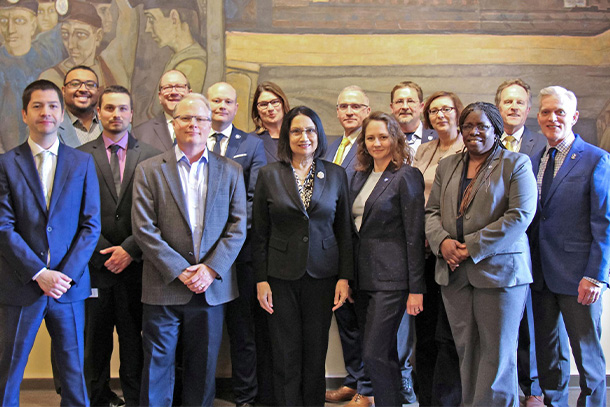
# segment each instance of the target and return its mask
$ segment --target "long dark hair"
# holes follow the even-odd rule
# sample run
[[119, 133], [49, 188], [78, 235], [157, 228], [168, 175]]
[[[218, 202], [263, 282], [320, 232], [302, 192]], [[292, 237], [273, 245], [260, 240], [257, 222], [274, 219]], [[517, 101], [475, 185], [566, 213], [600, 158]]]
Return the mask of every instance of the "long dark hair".
[[305, 106], [299, 106], [292, 109], [286, 114], [284, 116], [279, 136], [277, 153], [279, 161], [283, 162], [290, 165], [292, 161], [292, 151], [290, 147], [290, 127], [293, 119], [300, 114], [310, 118], [316, 127], [317, 137], [317, 147], [314, 153], [314, 159], [321, 157], [324, 157], [327, 147], [327, 140], [321, 120], [315, 111]]

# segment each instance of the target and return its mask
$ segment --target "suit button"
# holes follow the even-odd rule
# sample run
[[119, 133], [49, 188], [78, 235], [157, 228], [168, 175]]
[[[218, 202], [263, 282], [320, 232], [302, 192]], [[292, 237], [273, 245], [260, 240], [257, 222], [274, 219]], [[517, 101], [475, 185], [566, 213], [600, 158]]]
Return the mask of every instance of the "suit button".
[[47, 227], [47, 232], [51, 232], [52, 231], [52, 227], [48, 226], [50, 227]]
[[117, 213], [116, 218], [118, 221], [120, 218], [120, 217]]
[[40, 252], [40, 255], [43, 256], [44, 256], [45, 253], [44, 252]]
[[470, 215], [465, 215], [465, 219], [469, 220], [470, 219]]
[[194, 256], [193, 252], [191, 252], [187, 253], [191, 256]]
[[303, 242], [308, 242], [309, 239], [308, 236], [304, 236], [302, 239]]

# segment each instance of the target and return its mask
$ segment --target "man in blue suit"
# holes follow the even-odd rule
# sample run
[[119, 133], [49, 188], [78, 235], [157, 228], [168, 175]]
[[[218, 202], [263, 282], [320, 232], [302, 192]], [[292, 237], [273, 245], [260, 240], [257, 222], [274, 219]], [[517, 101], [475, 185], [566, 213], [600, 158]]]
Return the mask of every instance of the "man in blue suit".
[[539, 379], [546, 406], [564, 406], [568, 405], [569, 357], [569, 343], [579, 372], [581, 391], [577, 405], [588, 406], [606, 406], [606, 375], [605, 360], [600, 340], [601, 334], [602, 290], [608, 286], [608, 273], [610, 266], [610, 154], [585, 142], [571, 130], [578, 119], [577, 101], [573, 93], [557, 85], [541, 89], [538, 121], [548, 145], [533, 158], [533, 171], [537, 175], [539, 198], [537, 213], [531, 226], [532, 265], [534, 277], [532, 288], [532, 300], [535, 319], [535, 334]]
[[[250, 241], [250, 232], [252, 221], [252, 203], [259, 169], [267, 164], [263, 142], [254, 134], [248, 134], [235, 127], [232, 123], [238, 109], [236, 90], [229, 83], [219, 82], [212, 85], [207, 92], [212, 114], [212, 123], [207, 145], [209, 150], [231, 159], [242, 166], [247, 196], [247, 218], [248, 232], [246, 241], [236, 261], [236, 268], [239, 297], [227, 303], [226, 321], [230, 342], [232, 373], [234, 399], [237, 406], [253, 405], [257, 396], [258, 382], [266, 383], [272, 375], [270, 368], [264, 372], [265, 359], [269, 360], [271, 354], [262, 356], [256, 345], [261, 341], [271, 344], [267, 334], [266, 320], [256, 298], [256, 286], [252, 264]], [[257, 376], [257, 365], [261, 374]], [[258, 354], [261, 364], [257, 359]]]
[[[542, 134], [530, 131], [525, 125], [532, 102], [530, 86], [519, 78], [506, 80], [498, 87], [495, 98], [495, 103], [501, 113], [504, 125], [504, 133], [501, 140], [508, 150], [522, 153], [527, 155], [531, 158], [546, 146], [546, 139]], [[539, 385], [536, 358], [536, 353], [534, 337], [534, 324], [531, 300], [531, 294], [528, 290], [525, 308], [519, 329], [517, 360], [519, 385], [525, 397], [525, 407], [534, 407], [543, 406], [542, 392]]]
[[100, 208], [98, 183], [92, 157], [59, 143], [57, 131], [63, 115], [63, 100], [59, 89], [50, 81], [41, 80], [31, 83], [24, 91], [22, 117], [29, 129], [29, 139], [23, 144], [0, 156], [0, 274], [0, 384], [1, 406], [19, 405], [19, 390], [27, 360], [43, 317], [51, 336], [62, 387], [62, 405], [89, 405], [83, 372], [84, 346], [84, 301], [91, 293], [90, 279], [87, 265], [100, 235]]

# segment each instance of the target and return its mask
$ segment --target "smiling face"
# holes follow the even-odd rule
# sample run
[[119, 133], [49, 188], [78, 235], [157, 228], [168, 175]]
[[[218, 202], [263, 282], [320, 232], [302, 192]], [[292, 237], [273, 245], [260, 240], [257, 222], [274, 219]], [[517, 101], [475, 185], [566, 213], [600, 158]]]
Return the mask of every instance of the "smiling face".
[[101, 28], [96, 28], [86, 23], [75, 20], [69, 20], [61, 24], [61, 34], [63, 43], [69, 54], [69, 58], [72, 65], [83, 65], [90, 66], [95, 63], [95, 57], [97, 48], [101, 42], [103, 33]]
[[58, 22], [58, 15], [55, 6], [55, 2], [54, 1], [50, 2], [38, 2], [38, 9], [37, 20], [40, 31], [46, 31], [50, 30], [56, 26]]
[[479, 110], [473, 110], [465, 119], [461, 127], [463, 140], [467, 150], [471, 156], [481, 156], [489, 153], [494, 144], [495, 137], [493, 125], [485, 113]]
[[184, 98], [191, 91], [188, 85], [187, 78], [180, 71], [169, 71], [163, 75], [160, 81], [160, 89], [158, 95], [160, 104], [167, 115], [171, 116], [178, 102]]
[[369, 154], [377, 164], [382, 163], [381, 167], [384, 168], [391, 159], [392, 155], [393, 141], [388, 131], [386, 123], [384, 121], [376, 120], [371, 120], [364, 131], [365, 133], [365, 146]]
[[530, 110], [529, 97], [525, 89], [518, 85], [511, 85], [503, 90], [500, 96], [500, 102], [498, 108], [501, 114], [503, 120], [506, 133], [511, 135], [523, 127], [527, 119]]
[[98, 109], [98, 114], [104, 130], [104, 134], [115, 141], [119, 141], [128, 129], [132, 119], [133, 113], [131, 105], [130, 95], [123, 93], [106, 93], [102, 95], [101, 105]]
[[[451, 134], [457, 134], [458, 127], [457, 122], [457, 114], [452, 98], [445, 96], [436, 98], [432, 101], [429, 107], [429, 118], [433, 129], [440, 133]], [[442, 111], [447, 109], [452, 107], [452, 111], [447, 112]]]
[[421, 122], [420, 118], [425, 104], [419, 98], [417, 91], [415, 89], [408, 87], [400, 89], [396, 90], [394, 94], [394, 98], [390, 107], [394, 116], [400, 125], [403, 131], [415, 131]]
[[32, 92], [31, 97], [26, 109], [22, 110], [22, 116], [24, 123], [28, 126], [30, 136], [38, 145], [44, 145], [43, 140], [51, 137], [56, 137], [57, 130], [63, 119], [63, 109], [56, 90], [36, 90]]
[[[71, 113], [77, 116], [87, 114], [93, 111], [98, 100], [98, 94], [99, 88], [95, 87], [91, 89], [87, 88], [86, 83], [93, 83], [97, 84], [97, 79], [94, 73], [88, 70], [80, 69], [72, 70], [66, 77], [62, 89], [66, 107]], [[82, 83], [76, 88], [73, 84], [78, 83], [72, 81], [78, 81]]]
[[214, 130], [221, 131], [228, 127], [232, 122], [237, 112], [238, 106], [236, 99], [237, 95], [235, 89], [230, 85], [226, 83], [218, 83], [211, 86], [208, 90], [208, 100], [209, 100], [212, 112], [212, 126]]
[[345, 132], [347, 137], [359, 129], [360, 129], [365, 118], [369, 115], [370, 111], [369, 102], [365, 95], [361, 92], [356, 90], [349, 90], [341, 93], [338, 98], [337, 105], [337, 116]]
[[[210, 112], [205, 104], [202, 100], [190, 98], [178, 104], [174, 116], [173, 123], [177, 144], [182, 151], [190, 151], [194, 150], [202, 153], [206, 145], [211, 126], [211, 122], [197, 119], [210, 119]], [[190, 118], [190, 120], [186, 120], [183, 118]]]
[[24, 55], [30, 50], [33, 37], [36, 31], [37, 25], [37, 18], [31, 10], [17, 7], [15, 8], [0, 9], [0, 32], [4, 39], [7, 52], [14, 56], [19, 56]]
[[575, 103], [571, 101], [565, 96], [543, 96], [540, 102], [540, 109], [537, 116], [541, 130], [551, 146], [555, 146], [572, 133], [572, 129], [579, 117], [579, 113], [576, 109]]
[[282, 100], [280, 97], [273, 93], [268, 91], [263, 91], [256, 102], [259, 115], [263, 125], [266, 128], [273, 127], [282, 123], [284, 115]]
[[318, 140], [317, 129], [313, 121], [308, 116], [302, 115], [297, 115], [291, 121], [289, 133], [290, 137], [289, 141], [290, 148], [292, 152], [293, 160], [300, 160], [306, 157], [313, 157], [318, 145]]

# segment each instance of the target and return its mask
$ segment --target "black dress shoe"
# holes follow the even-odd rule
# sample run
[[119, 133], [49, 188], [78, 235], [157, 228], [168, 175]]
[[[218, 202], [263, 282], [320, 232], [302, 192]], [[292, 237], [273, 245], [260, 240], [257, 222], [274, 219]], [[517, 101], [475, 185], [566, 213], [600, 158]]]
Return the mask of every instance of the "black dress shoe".
[[114, 393], [109, 402], [109, 407], [121, 407], [126, 405], [125, 401], [115, 394]]

